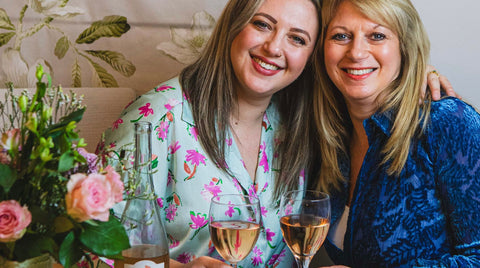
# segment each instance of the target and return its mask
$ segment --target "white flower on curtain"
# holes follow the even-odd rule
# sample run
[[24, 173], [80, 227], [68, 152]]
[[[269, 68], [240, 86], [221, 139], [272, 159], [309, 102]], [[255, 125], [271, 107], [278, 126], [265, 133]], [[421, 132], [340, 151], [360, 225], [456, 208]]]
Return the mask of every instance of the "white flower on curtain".
[[205, 46], [207, 41], [211, 34], [216, 22], [214, 17], [205, 11], [194, 13], [192, 25], [189, 29], [178, 27], [170, 27], [171, 41], [160, 43], [156, 48], [177, 61], [184, 64], [189, 64], [195, 61]]
[[8, 48], [2, 53], [2, 58], [1, 65], [5, 73], [5, 77], [1, 77], [1, 79], [4, 83], [2, 85], [7, 81], [11, 82], [17, 87], [26, 88], [35, 86], [36, 82], [35, 78], [36, 66], [40, 64], [45, 67], [47, 71], [51, 72], [52, 71], [50, 67], [45, 60], [41, 58], [37, 59], [33, 65], [29, 66], [26, 62], [22, 57], [20, 51], [12, 48]]
[[48, 17], [68, 19], [81, 14], [84, 14], [84, 10], [80, 8], [71, 6], [66, 6], [67, 1], [61, 0], [26, 0], [27, 4], [36, 12], [44, 15]]

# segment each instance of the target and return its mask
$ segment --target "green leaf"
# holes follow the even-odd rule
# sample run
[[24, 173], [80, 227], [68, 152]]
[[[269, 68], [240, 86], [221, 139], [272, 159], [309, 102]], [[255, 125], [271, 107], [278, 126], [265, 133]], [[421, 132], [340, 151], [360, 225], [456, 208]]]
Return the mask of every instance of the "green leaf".
[[13, 36], [15, 36], [16, 33], [14, 32], [9, 32], [5, 33], [0, 33], [0, 47], [8, 43]]
[[70, 231], [63, 241], [60, 247], [59, 256], [59, 260], [63, 267], [70, 267], [79, 261], [83, 255], [82, 252], [83, 252], [77, 239], [75, 239], [75, 235], [73, 231]]
[[10, 189], [10, 188], [15, 182], [17, 178], [17, 172], [9, 166], [4, 164], [0, 164], [0, 186], [7, 192], [7, 194]]
[[124, 56], [120, 53], [112, 51], [106, 50], [86, 50], [86, 52], [95, 57], [99, 58], [107, 63], [114, 69], [123, 75], [127, 77], [131, 76], [135, 73], [136, 69], [136, 68], [130, 61], [126, 60]]
[[7, 14], [5, 10], [6, 9], [0, 8], [0, 28], [8, 30], [15, 30], [15, 27], [11, 22], [8, 15]]
[[47, 132], [49, 136], [55, 137], [64, 132], [63, 128], [73, 121], [78, 123], [79, 122], [80, 122], [83, 117], [86, 108], [81, 108], [61, 118], [59, 122], [49, 127], [48, 131]]
[[69, 48], [69, 44], [68, 39], [66, 36], [62, 36], [57, 42], [54, 50], [54, 54], [59, 58], [57, 59], [62, 59], [65, 55]]
[[82, 86], [81, 79], [81, 68], [78, 61], [78, 59], [77, 57], [74, 61], [72, 68], [72, 75], [73, 87], [80, 87]]
[[100, 81], [101, 85], [104, 87], [118, 87], [117, 81], [115, 79], [111, 74], [109, 74], [107, 70], [106, 70], [98, 64], [92, 61], [91, 62], [91, 63], [95, 70], [97, 75], [97, 77]]
[[61, 172], [65, 172], [73, 168], [74, 166], [75, 155], [74, 154], [72, 151], [70, 151], [62, 154], [59, 160], [58, 167], [58, 171]]
[[94, 253], [101, 256], [112, 257], [119, 256], [122, 251], [130, 247], [129, 240], [123, 226], [114, 216], [110, 215], [108, 222], [96, 221], [96, 225], [86, 222], [82, 223], [83, 230], [80, 235], [80, 241]]
[[123, 16], [113, 15], [111, 16], [106, 16], [100, 21], [93, 22], [91, 26], [82, 32], [77, 39], [75, 43], [81, 44], [85, 43], [89, 44], [93, 42], [102, 37], [119, 37], [130, 29], [130, 26], [127, 22], [127, 18]]

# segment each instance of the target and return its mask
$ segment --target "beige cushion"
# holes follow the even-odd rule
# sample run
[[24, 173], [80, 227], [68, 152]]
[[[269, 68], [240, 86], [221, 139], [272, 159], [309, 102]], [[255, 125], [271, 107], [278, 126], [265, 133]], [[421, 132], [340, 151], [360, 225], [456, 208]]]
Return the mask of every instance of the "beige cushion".
[[[121, 112], [127, 104], [134, 100], [136, 94], [134, 90], [130, 88], [63, 88], [65, 93], [69, 93], [71, 89], [78, 96], [84, 95], [84, 99], [82, 103], [87, 107], [82, 120], [78, 125], [80, 137], [84, 138], [87, 144], [86, 149], [90, 152], [94, 152], [104, 130], [110, 127], [115, 120], [117, 120]], [[3, 103], [5, 93], [7, 89], [0, 89], [0, 99]], [[23, 89], [15, 89], [15, 95], [19, 95]], [[35, 89], [27, 89], [33, 93]]]

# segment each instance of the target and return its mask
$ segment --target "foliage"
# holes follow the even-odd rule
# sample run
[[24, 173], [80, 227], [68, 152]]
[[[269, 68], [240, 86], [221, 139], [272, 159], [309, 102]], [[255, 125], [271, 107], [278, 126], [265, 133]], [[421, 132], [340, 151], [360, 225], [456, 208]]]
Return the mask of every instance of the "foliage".
[[[4, 106], [0, 106], [0, 114], [7, 118], [0, 144], [0, 217], [4, 219], [14, 215], [19, 215], [5, 227], [7, 221], [0, 221], [0, 256], [10, 260], [21, 261], [48, 253], [65, 267], [69, 267], [85, 256], [90, 261], [90, 254], [112, 258], [120, 258], [122, 250], [128, 248], [129, 244], [124, 227], [111, 213], [111, 206], [122, 199], [123, 185], [119, 179], [119, 175], [109, 167], [102, 168], [95, 159], [93, 164], [91, 156], [85, 153], [83, 139], [79, 137], [75, 126], [81, 119], [85, 110], [80, 101], [74, 96], [67, 97], [59, 88], [52, 88], [49, 75], [44, 73], [41, 65], [37, 70], [37, 86], [35, 94], [31, 97], [25, 92], [18, 96], [14, 95], [12, 86], [5, 97]], [[101, 195], [106, 198], [104, 203], [93, 203], [88, 193], [81, 186], [88, 183], [94, 191], [102, 191]], [[76, 204], [83, 199], [89, 199], [81, 204]], [[24, 222], [28, 227], [22, 228]], [[43, 82], [46, 76], [48, 83]], [[11, 226], [11, 233], [7, 232]]]
[[[0, 35], [0, 47], [9, 44], [11, 45], [5, 51], [3, 57], [8, 60], [7, 64], [3, 64], [3, 69], [17, 67], [15, 71], [28, 67], [21, 54], [21, 45], [23, 41], [45, 28], [60, 35], [53, 50], [54, 55], [60, 60], [64, 58], [68, 52], [72, 53], [74, 57], [71, 71], [73, 87], [82, 87], [82, 72], [80, 62], [82, 58], [92, 68], [93, 78], [96, 82], [96, 86], [107, 87], [118, 87], [117, 81], [109, 71], [100, 65], [95, 59], [100, 60], [112, 67], [112, 69], [126, 77], [132, 76], [136, 70], [135, 65], [129, 61], [119, 52], [107, 50], [91, 50], [83, 49], [78, 45], [91, 44], [100, 38], [111, 37], [119, 37], [129, 31], [130, 27], [125, 16], [113, 15], [106, 16], [102, 19], [94, 22], [80, 34], [75, 40], [71, 40], [63, 30], [52, 24], [55, 19], [69, 19], [82, 14], [83, 10], [79, 8], [67, 5], [69, 0], [28, 0], [20, 12], [19, 16], [18, 23], [14, 24], [7, 13], [6, 9], [0, 8], [0, 30], [4, 30]], [[41, 15], [41, 17], [31, 27], [25, 28], [25, 18], [29, 9]], [[43, 59], [45, 66], [52, 65]], [[16, 80], [10, 77], [7, 72], [7, 79]], [[15, 86], [25, 86], [27, 85], [21, 84]]]

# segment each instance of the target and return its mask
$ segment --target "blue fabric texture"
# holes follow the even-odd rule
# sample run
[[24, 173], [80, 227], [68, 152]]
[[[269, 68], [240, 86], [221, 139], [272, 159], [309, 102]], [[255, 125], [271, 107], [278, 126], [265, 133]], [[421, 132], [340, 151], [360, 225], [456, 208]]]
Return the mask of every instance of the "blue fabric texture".
[[[364, 127], [368, 136], [370, 146], [357, 179], [347, 225], [343, 252], [327, 241], [326, 248], [334, 262], [354, 267], [480, 267], [480, 116], [473, 107], [456, 98], [448, 97], [432, 103], [430, 119], [426, 130], [423, 135], [412, 142], [408, 158], [400, 177], [389, 176], [386, 171], [389, 164], [381, 165], [381, 150], [391, 134], [393, 113], [389, 112], [375, 114], [364, 122]], [[339, 219], [345, 206], [348, 193], [348, 183], [339, 191], [332, 193], [332, 224]], [[348, 179], [350, 161], [346, 155], [339, 160], [343, 175]]]

